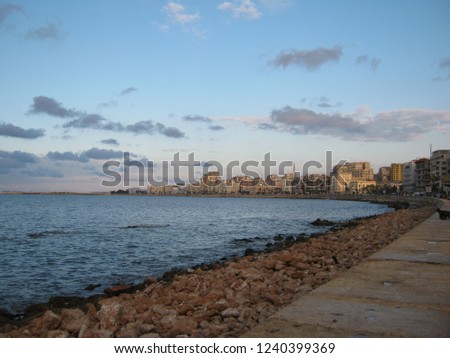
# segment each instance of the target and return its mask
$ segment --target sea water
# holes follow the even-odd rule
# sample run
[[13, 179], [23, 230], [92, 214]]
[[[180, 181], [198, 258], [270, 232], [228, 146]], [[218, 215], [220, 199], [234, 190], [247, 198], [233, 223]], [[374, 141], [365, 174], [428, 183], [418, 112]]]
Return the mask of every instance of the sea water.
[[[187, 268], [198, 264], [212, 262], [231, 256], [242, 255], [246, 249], [262, 250], [278, 235], [289, 235], [310, 234], [328, 229], [312, 226], [311, 222], [318, 218], [337, 222], [383, 213], [389, 210], [386, 206], [361, 202], [326, 200], [304, 200], [273, 198], [235, 198], [163, 196], [25, 195], [0, 195], [0, 307], [15, 312], [20, 312], [29, 304], [47, 302], [51, 296], [86, 296], [101, 292], [105, 288], [118, 283], [137, 284], [149, 276], [159, 276], [173, 268]], [[84, 288], [90, 285], [100, 285], [96, 290], [87, 292]]]

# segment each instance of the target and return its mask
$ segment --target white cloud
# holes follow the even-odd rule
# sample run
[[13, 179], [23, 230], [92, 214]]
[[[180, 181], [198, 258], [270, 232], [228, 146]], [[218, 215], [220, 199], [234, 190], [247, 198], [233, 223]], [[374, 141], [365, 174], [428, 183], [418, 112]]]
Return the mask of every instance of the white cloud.
[[186, 13], [186, 8], [182, 5], [178, 3], [174, 2], [169, 2], [163, 9], [167, 14], [171, 22], [181, 25], [186, 25], [191, 24], [199, 20], [201, 16], [197, 13], [191, 14]]
[[231, 12], [234, 18], [259, 19], [262, 15], [262, 14], [251, 0], [236, 0], [232, 2], [225, 1], [218, 6], [218, 10]]

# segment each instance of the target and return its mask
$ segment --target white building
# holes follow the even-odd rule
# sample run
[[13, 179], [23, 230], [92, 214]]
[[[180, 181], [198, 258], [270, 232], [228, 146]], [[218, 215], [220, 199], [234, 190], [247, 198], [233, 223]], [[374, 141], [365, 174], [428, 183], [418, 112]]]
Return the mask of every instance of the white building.
[[403, 191], [407, 193], [414, 193], [416, 190], [416, 166], [415, 161], [411, 161], [402, 164], [403, 186]]

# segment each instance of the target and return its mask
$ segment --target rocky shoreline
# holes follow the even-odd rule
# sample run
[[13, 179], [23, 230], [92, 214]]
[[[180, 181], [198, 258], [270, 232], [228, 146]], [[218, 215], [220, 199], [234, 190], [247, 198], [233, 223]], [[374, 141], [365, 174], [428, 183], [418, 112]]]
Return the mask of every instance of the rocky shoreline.
[[425, 207], [414, 209], [401, 209], [380, 216], [355, 220], [339, 226], [324, 234], [280, 239], [278, 243], [264, 252], [247, 251], [246, 256], [233, 258], [224, 262], [201, 266], [182, 271], [174, 270], [167, 273], [160, 279], [149, 277], [142, 285], [112, 289], [108, 296], [100, 295], [88, 298], [70, 297], [52, 298], [48, 304], [29, 307], [26, 318], [18, 321], [4, 313], [1, 318], [0, 337], [191, 337], [238, 337], [286, 305], [351, 267], [408, 231], [435, 212], [435, 208]]

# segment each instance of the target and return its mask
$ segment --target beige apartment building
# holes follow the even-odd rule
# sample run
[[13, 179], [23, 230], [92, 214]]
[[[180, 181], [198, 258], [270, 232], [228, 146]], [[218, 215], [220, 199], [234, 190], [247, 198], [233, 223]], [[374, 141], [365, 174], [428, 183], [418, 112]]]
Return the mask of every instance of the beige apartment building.
[[358, 194], [364, 193], [368, 187], [377, 185], [374, 179], [373, 169], [370, 166], [370, 162], [352, 162], [337, 166], [334, 167], [331, 176], [331, 192], [337, 194], [347, 193]]
[[450, 190], [450, 150], [437, 150], [432, 153], [430, 161], [430, 179], [434, 187], [439, 191], [443, 191], [448, 193]]

